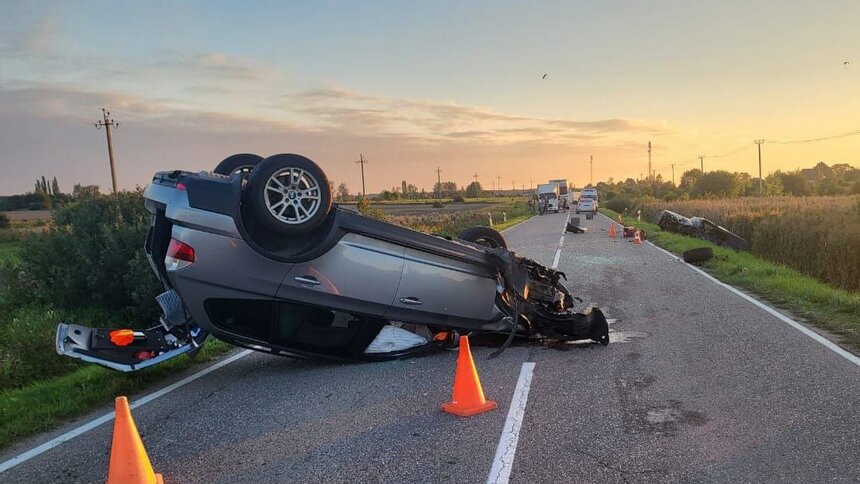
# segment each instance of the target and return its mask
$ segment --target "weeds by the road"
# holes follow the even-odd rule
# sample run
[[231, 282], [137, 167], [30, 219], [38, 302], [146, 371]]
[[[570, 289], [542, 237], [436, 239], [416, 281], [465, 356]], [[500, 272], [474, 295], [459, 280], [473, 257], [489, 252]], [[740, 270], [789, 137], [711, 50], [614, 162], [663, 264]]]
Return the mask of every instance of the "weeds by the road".
[[0, 391], [0, 437], [0, 450], [20, 439], [54, 427], [60, 420], [79, 416], [107, 404], [117, 395], [129, 395], [139, 392], [152, 384], [191, 367], [210, 360], [215, 356], [227, 351], [233, 347], [223, 342], [210, 339], [195, 359], [178, 358], [144, 371], [129, 374], [121, 373], [94, 365], [83, 365], [73, 372], [60, 377], [33, 382], [26, 387]]
[[506, 202], [479, 209], [467, 210], [451, 213], [445, 213], [405, 216], [388, 215], [384, 218], [393, 223], [424, 232], [455, 237], [466, 228], [478, 225], [488, 226], [492, 217], [493, 227], [497, 230], [502, 230], [524, 220], [533, 215], [525, 199], [513, 199]]
[[829, 197], [751, 197], [715, 200], [657, 201], [645, 202], [642, 206], [644, 215], [650, 221], [656, 212], [663, 209], [671, 210], [686, 216], [700, 216], [709, 219], [746, 239], [750, 244], [752, 253], [770, 261], [787, 265], [803, 273], [840, 288], [852, 291], [860, 291], [860, 196], [833, 196]]
[[[673, 233], [662, 231], [657, 225], [645, 222], [637, 222], [634, 217], [623, 217], [625, 224], [638, 226], [645, 229], [649, 240], [668, 251], [678, 254], [696, 247], [713, 247], [715, 257], [704, 263], [704, 268], [716, 278], [726, 283], [746, 289], [777, 306], [788, 310], [805, 320], [842, 337], [843, 342], [860, 351], [860, 293], [834, 288], [819, 280], [802, 274], [792, 268], [767, 261], [752, 254], [724, 248], [702, 240]], [[607, 209], [599, 210], [614, 220], [619, 214]]]

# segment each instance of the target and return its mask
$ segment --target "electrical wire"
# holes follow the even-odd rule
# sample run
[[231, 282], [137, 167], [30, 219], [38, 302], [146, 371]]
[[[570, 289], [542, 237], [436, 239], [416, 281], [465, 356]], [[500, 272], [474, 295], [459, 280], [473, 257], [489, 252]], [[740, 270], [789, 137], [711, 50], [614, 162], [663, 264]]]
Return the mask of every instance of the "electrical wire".
[[800, 140], [791, 140], [787, 141], [781, 140], [773, 140], [769, 139], [763, 140], [767, 143], [778, 144], [796, 144], [816, 142], [829, 140], [851, 136], [860, 134], [860, 130], [856, 130], [850, 132], [829, 136], [817, 138]]

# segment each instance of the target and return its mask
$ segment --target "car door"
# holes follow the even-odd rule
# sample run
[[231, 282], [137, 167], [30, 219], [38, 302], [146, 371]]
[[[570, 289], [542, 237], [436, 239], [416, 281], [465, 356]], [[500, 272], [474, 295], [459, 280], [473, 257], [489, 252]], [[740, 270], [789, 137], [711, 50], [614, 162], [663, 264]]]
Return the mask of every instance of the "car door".
[[404, 265], [404, 247], [350, 232], [344, 236], [332, 249], [317, 259], [295, 264], [281, 284], [277, 296], [281, 299], [348, 312], [382, 317], [394, 299]]
[[497, 283], [494, 272], [487, 268], [465, 262], [412, 249], [406, 249], [403, 273], [392, 307], [386, 314], [387, 319], [430, 324], [441, 324], [474, 323], [493, 319]]

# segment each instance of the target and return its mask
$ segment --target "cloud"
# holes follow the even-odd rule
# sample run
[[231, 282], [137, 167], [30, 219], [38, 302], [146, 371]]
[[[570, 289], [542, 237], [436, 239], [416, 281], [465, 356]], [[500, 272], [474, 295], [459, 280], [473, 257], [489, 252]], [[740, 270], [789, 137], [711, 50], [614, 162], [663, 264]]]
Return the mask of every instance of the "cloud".
[[11, 43], [11, 50], [19, 54], [29, 55], [30, 54], [43, 54], [53, 52], [58, 45], [59, 37], [59, 29], [55, 20], [49, 16], [45, 16], [38, 20], [29, 28], [12, 35]]
[[290, 107], [305, 115], [308, 123], [371, 135], [401, 134], [422, 138], [428, 141], [444, 141], [451, 138], [463, 138], [471, 136], [474, 141], [503, 144], [530, 141], [541, 141], [564, 143], [629, 134], [657, 133], [664, 134], [672, 130], [662, 122], [650, 122], [628, 119], [611, 119], [588, 121], [532, 117], [498, 112], [486, 108], [439, 101], [379, 97], [353, 92], [337, 87], [311, 89], [286, 96], [285, 108]]

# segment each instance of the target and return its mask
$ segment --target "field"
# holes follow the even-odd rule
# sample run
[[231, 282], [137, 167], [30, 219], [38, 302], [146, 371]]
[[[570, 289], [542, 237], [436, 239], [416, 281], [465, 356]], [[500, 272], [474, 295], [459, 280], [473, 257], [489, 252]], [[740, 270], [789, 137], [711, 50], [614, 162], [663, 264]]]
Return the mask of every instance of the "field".
[[646, 202], [643, 207], [643, 216], [653, 221], [653, 217], [660, 209], [668, 209], [686, 216], [699, 216], [709, 219], [746, 239], [750, 244], [752, 253], [764, 259], [791, 267], [802, 273], [816, 278], [833, 286], [851, 291], [860, 291], [860, 196], [843, 196], [839, 197], [787, 197], [726, 199], [716, 200], [660, 201]]

